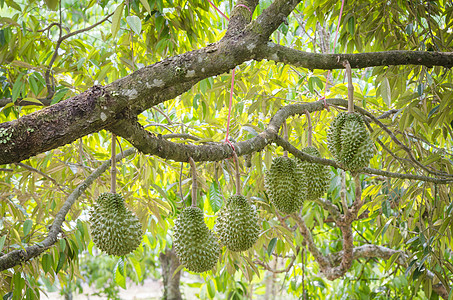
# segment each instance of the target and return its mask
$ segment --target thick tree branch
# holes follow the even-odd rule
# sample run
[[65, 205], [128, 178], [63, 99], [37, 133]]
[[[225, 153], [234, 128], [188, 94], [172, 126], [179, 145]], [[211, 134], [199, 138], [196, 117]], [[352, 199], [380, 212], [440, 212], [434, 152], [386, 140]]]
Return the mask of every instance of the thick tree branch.
[[428, 67], [437, 66], [443, 66], [449, 68], [453, 67], [453, 52], [409, 51], [400, 50], [366, 53], [344, 54], [325, 54], [311, 53], [297, 50], [269, 42], [265, 44], [261, 44], [257, 52], [257, 60], [265, 59], [292, 65], [297, 67], [301, 67], [311, 69], [324, 69], [328, 70], [345, 68], [343, 62], [347, 60], [350, 64], [352, 68], [363, 68], [377, 66], [400, 65], [423, 65]]
[[[80, 184], [75, 189], [68, 197], [55, 217], [55, 219], [50, 228], [48, 235], [41, 243], [26, 247], [25, 250], [14, 250], [0, 257], [0, 272], [20, 264], [37, 256], [49, 248], [59, 240], [58, 235], [61, 231], [61, 227], [67, 214], [74, 203], [89, 186], [103, 173], [108, 169], [111, 163], [111, 160], [107, 160], [91, 174]], [[126, 150], [122, 153], [118, 154], [115, 159], [119, 160], [136, 152], [135, 149], [131, 148]]]

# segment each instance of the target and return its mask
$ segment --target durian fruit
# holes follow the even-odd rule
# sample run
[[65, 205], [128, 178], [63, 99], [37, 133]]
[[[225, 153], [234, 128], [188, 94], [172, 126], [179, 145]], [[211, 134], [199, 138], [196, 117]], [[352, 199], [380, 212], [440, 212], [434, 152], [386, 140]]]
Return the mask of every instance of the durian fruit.
[[228, 199], [224, 208], [220, 211], [217, 219], [216, 228], [217, 233], [222, 244], [226, 246], [229, 250], [238, 252], [247, 250], [252, 247], [258, 238], [260, 230], [258, 224], [258, 216], [256, 212], [243, 195], [233, 195]]
[[220, 248], [216, 237], [212, 231], [208, 229], [204, 221], [204, 216], [202, 210], [197, 207], [186, 207], [180, 214], [176, 220], [173, 229], [174, 233], [173, 240], [173, 245], [177, 256], [182, 264], [190, 271], [200, 273], [207, 271], [213, 268], [216, 264], [220, 254]]
[[357, 113], [351, 113], [341, 112], [335, 119], [328, 131], [327, 139], [328, 147], [336, 160], [344, 165], [349, 170], [354, 171], [360, 168], [367, 166], [374, 153], [374, 147], [362, 115]]
[[[329, 166], [313, 163], [306, 161], [299, 161], [300, 166], [304, 174], [303, 177], [303, 183], [306, 188], [305, 200], [316, 200], [320, 198], [327, 190], [330, 182], [330, 170]], [[300, 150], [309, 155], [317, 157], [321, 157], [320, 152], [314, 147], [310, 146]]]
[[306, 187], [303, 183], [303, 172], [296, 160], [284, 156], [273, 159], [270, 169], [266, 173], [264, 184], [269, 196], [270, 200], [275, 206], [280, 211], [287, 214], [297, 212], [302, 206], [304, 197], [306, 193]]
[[141, 224], [138, 219], [131, 211], [126, 208], [122, 195], [114, 193], [103, 193], [98, 198], [89, 215], [89, 220], [91, 224], [91, 233], [93, 241], [99, 249], [110, 255], [122, 256], [132, 252], [141, 244], [143, 232]]

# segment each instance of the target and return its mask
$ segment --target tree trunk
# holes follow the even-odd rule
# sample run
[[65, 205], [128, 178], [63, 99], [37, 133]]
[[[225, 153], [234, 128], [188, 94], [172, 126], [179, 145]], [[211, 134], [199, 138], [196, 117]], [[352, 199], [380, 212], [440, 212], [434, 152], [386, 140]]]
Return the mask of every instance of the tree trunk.
[[174, 273], [176, 269], [181, 265], [173, 249], [166, 248], [164, 252], [161, 252], [159, 256], [159, 260], [161, 264], [164, 289], [164, 293], [162, 299], [167, 300], [181, 300], [182, 298], [180, 290], [180, 281], [181, 271], [178, 271], [175, 275]]

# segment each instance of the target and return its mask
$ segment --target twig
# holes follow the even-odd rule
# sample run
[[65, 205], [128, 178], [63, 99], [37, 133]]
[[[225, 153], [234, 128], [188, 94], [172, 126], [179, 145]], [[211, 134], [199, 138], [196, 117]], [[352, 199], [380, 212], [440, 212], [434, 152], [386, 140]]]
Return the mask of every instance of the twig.
[[[55, 92], [54, 89], [54, 82], [51, 87], [50, 79], [50, 75], [53, 64], [55, 61], [58, 55], [58, 50], [60, 47], [62, 42], [67, 39], [73, 36], [83, 32], [88, 31], [101, 24], [111, 17], [114, 13], [115, 12], [113, 12], [100, 21], [92, 25], [87, 27], [67, 34], [63, 36], [62, 37], [61, 16], [61, 9], [60, 12], [60, 22], [59, 27], [60, 29], [59, 34], [59, 38], [56, 43], [55, 49], [52, 57], [47, 67], [47, 69], [45, 73], [45, 78], [47, 90], [48, 94], [46, 98], [51, 98], [53, 97]], [[52, 82], [54, 81], [52, 78]], [[61, 8], [61, 3], [60, 6]]]
[[341, 170], [340, 173], [341, 181], [341, 185], [340, 196], [343, 209], [343, 214], [347, 214], [349, 209], [348, 210], [348, 206], [346, 198], [347, 193], [346, 192], [346, 175], [344, 170]]
[[196, 169], [196, 165], [194, 161], [190, 156], [189, 158], [189, 163], [191, 167], [192, 175], [192, 201], [191, 205], [194, 207], [198, 206], [197, 205], [197, 178]]

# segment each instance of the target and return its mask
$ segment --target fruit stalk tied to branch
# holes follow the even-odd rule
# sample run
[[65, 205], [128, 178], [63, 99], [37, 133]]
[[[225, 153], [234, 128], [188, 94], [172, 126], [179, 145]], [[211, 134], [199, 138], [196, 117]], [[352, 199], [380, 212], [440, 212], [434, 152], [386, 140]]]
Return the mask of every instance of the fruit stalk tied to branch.
[[195, 161], [191, 158], [193, 157], [189, 157], [189, 163], [191, 167], [192, 177], [192, 189], [191, 193], [192, 197], [192, 201], [191, 205], [192, 207], [196, 207], [197, 205], [197, 178]]

